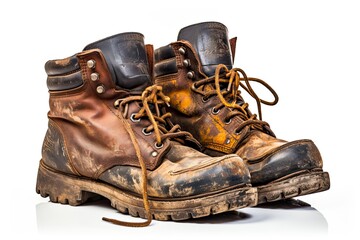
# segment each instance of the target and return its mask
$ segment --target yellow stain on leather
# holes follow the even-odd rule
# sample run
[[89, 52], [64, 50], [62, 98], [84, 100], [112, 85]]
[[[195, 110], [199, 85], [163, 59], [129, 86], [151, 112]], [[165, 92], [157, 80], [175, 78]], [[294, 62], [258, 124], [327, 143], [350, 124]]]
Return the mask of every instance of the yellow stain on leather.
[[175, 92], [175, 91], [170, 93], [169, 96], [171, 100], [171, 105], [176, 106], [176, 109], [183, 113], [188, 114], [192, 113], [194, 109], [194, 104], [191, 96], [188, 90], [181, 90]]

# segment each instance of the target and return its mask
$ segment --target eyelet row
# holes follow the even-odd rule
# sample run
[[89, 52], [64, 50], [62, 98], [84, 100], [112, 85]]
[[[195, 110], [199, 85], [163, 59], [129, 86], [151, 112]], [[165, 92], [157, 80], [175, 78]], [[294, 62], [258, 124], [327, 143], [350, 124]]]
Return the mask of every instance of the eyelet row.
[[[195, 72], [191, 70], [189, 70], [186, 75], [188, 79], [194, 79], [195, 75]], [[192, 67], [191, 66], [191, 62], [190, 59], [184, 59], [183, 61], [183, 65], [188, 68]], [[211, 113], [215, 115], [219, 114], [219, 113], [221, 109], [216, 109], [214, 106], [211, 111]], [[179, 50], [178, 50], [181, 55], [185, 55], [186, 51], [186, 48], [184, 47], [180, 47]], [[203, 97], [202, 100], [203, 104], [204, 103], [209, 101], [209, 98], [207, 98]], [[225, 144], [230, 144], [231, 140], [227, 138]], [[227, 121], [225, 121], [225, 124], [230, 124], [232, 120], [230, 119]], [[157, 147], [157, 143], [155, 143], [155, 147]], [[240, 133], [235, 133], [238, 134]]]
[[[94, 82], [98, 81], [100, 78], [100, 74], [96, 72], [92, 72], [90, 75], [90, 80]], [[87, 67], [90, 69], [95, 70], [96, 66], [96, 61], [92, 59], [91, 59], [87, 61]], [[101, 94], [105, 92], [105, 88], [104, 85], [101, 84], [96, 87], [97, 94]], [[141, 121], [141, 118], [137, 119], [135, 117], [136, 114], [134, 113], [130, 115], [130, 120], [135, 123]], [[152, 134], [152, 130], [151, 132], [146, 132], [146, 128], [144, 128], [143, 127], [142, 132], [145, 136], [151, 135]], [[156, 141], [154, 144], [154, 145], [156, 149], [160, 149], [164, 146], [162, 142], [159, 146]], [[117, 108], [119, 107], [120, 103], [120, 99], [119, 99], [114, 102], [114, 107]], [[158, 152], [157, 151], [153, 151], [151, 154], [152, 157], [156, 157], [158, 156]]]
[[[100, 78], [100, 74], [96, 72], [94, 72], [90, 74], [90, 80], [94, 82], [97, 82]], [[92, 59], [91, 59], [87, 61], [87, 67], [90, 69], [95, 70], [96, 66], [96, 61]], [[96, 92], [99, 94], [101, 94], [105, 92], [105, 88], [104, 85], [100, 84], [96, 87]]]
[[[217, 115], [220, 111], [222, 109], [216, 109], [214, 106], [211, 110], [211, 113], [215, 115]], [[226, 120], [223, 122], [227, 125], [229, 125], [232, 121], [232, 119], [228, 119], [230, 120]], [[230, 144], [231, 140], [230, 142], [230, 139], [227, 139], [225, 143], [228, 144]], [[238, 135], [241, 133], [235, 132], [236, 135]], [[207, 101], [207, 99], [206, 101], [203, 97], [202, 100], [203, 98], [203, 102]]]
[[[195, 72], [191, 70], [189, 71], [188, 71], [186, 75], [188, 79], [193, 79], [195, 76]], [[183, 61], [183, 65], [188, 68], [192, 67], [191, 66], [191, 62], [190, 59], [184, 59]], [[186, 48], [184, 47], [180, 47], [179, 50], [178, 50], [181, 55], [185, 55], [186, 51]]]
[[[130, 120], [135, 123], [141, 121], [141, 118], [136, 119], [135, 116], [136, 114], [134, 113], [130, 115]], [[151, 135], [153, 132], [154, 131], [146, 132], [146, 128], [144, 128], [143, 127], [142, 132], [145, 136]], [[159, 146], [156, 141], [154, 144], [154, 145], [156, 149], [161, 149], [164, 145], [162, 142]], [[154, 151], [150, 154], [154, 157], [155, 157], [159, 154], [155, 151]]]

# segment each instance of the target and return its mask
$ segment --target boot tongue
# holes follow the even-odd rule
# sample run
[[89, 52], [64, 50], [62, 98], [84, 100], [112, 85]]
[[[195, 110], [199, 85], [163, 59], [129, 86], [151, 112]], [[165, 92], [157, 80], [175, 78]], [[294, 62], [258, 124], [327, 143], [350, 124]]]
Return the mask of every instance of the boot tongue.
[[149, 67], [144, 44], [144, 36], [139, 33], [122, 33], [98, 41], [88, 45], [83, 50], [96, 49], [100, 49], [104, 56], [108, 65], [113, 81], [118, 87], [132, 91], [143, 91], [146, 87], [151, 85], [151, 80], [149, 72]]
[[226, 65], [228, 69], [231, 69], [233, 65], [230, 45], [228, 37], [228, 32], [227, 28], [223, 24], [216, 22], [205, 22], [197, 24], [188, 26], [180, 30], [178, 37], [178, 40], [185, 40], [191, 43], [197, 52], [199, 56], [202, 65], [202, 69], [204, 73], [208, 76], [213, 76], [216, 68], [218, 64], [222, 64]]

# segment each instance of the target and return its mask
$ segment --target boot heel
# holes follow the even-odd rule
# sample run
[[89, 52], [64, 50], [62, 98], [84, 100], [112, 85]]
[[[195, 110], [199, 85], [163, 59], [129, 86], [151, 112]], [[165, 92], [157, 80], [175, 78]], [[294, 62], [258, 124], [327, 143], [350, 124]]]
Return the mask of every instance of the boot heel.
[[57, 203], [68, 204], [74, 206], [82, 204], [91, 199], [93, 200], [101, 198], [101, 196], [90, 192], [84, 191], [80, 188], [79, 183], [75, 178], [50, 170], [49, 168], [43, 165], [42, 161], [40, 161], [38, 172], [36, 188], [36, 192], [45, 198], [49, 196], [51, 202]]

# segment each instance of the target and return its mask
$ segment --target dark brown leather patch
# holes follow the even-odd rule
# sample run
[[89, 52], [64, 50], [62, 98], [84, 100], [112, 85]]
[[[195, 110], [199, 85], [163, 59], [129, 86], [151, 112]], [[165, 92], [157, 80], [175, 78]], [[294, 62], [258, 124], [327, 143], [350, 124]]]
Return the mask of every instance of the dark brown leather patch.
[[77, 71], [68, 75], [50, 76], [48, 76], [47, 81], [47, 86], [50, 91], [68, 90], [69, 89], [75, 88], [80, 86], [84, 83], [83, 82], [80, 70]]
[[70, 73], [74, 72], [80, 69], [79, 63], [76, 54], [72, 56], [64, 59], [53, 60], [49, 60], [45, 65], [45, 70], [46, 72], [49, 76], [66, 75]]
[[65, 173], [70, 173], [74, 174], [74, 172], [69, 164], [69, 158], [68, 154], [66, 150], [64, 139], [61, 133], [56, 124], [49, 120], [48, 129], [46, 133], [42, 148], [42, 158], [45, 164], [48, 166]]

